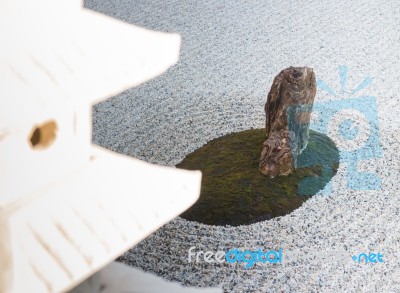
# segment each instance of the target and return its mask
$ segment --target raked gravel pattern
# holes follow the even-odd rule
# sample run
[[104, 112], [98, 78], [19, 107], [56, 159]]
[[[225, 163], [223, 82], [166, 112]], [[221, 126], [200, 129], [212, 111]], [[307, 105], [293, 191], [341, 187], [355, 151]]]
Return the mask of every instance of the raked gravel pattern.
[[[346, 162], [342, 162], [332, 184], [332, 193], [315, 196], [289, 215], [250, 225], [237, 227], [215, 227], [187, 221], [178, 217], [161, 228], [121, 257], [124, 262], [186, 285], [223, 287], [225, 292], [400, 292], [400, 134], [400, 4], [398, 0], [376, 1], [324, 1], [320, 0], [246, 1], [168, 1], [150, 0], [142, 1], [114, 0], [101, 2], [85, 0], [85, 7], [101, 12], [118, 19], [154, 30], [179, 33], [183, 38], [179, 62], [164, 74], [138, 87], [128, 90], [93, 107], [93, 142], [106, 148], [153, 163], [172, 166], [178, 163], [188, 154], [214, 138], [233, 132], [264, 126], [264, 104], [273, 79], [282, 69], [291, 66], [308, 66], [313, 68], [318, 79], [323, 80], [337, 95], [332, 95], [318, 87], [316, 103], [349, 98], [353, 90], [369, 75], [373, 78], [373, 83], [358, 92], [358, 96], [368, 95], [376, 98], [381, 157], [365, 160], [356, 151], [352, 159], [358, 162], [358, 169], [375, 173], [382, 179], [381, 188], [377, 190], [351, 190], [347, 188], [347, 173]], [[227, 251], [233, 248], [264, 249], [283, 249], [283, 260], [281, 264], [258, 264], [247, 270], [242, 264], [188, 263], [188, 249], [194, 245], [198, 250]], [[351, 257], [363, 252], [383, 253], [384, 263], [356, 263]], [[346, 86], [342, 94], [342, 86], [338, 71], [339, 66], [347, 66]], [[335, 259], [323, 259], [324, 252], [338, 253]], [[372, 152], [378, 154], [378, 145], [367, 145]], [[366, 111], [371, 105], [360, 107], [360, 112]], [[368, 137], [368, 132], [360, 133], [360, 138]], [[364, 123], [354, 116], [354, 121]]]

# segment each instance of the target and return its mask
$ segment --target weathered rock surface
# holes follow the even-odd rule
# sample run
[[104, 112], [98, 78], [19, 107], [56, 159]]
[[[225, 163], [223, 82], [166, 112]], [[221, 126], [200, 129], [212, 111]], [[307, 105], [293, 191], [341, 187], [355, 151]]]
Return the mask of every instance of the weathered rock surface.
[[315, 74], [311, 68], [303, 67], [290, 67], [280, 72], [275, 78], [271, 87], [265, 107], [266, 119], [265, 131], [267, 140], [263, 144], [263, 148], [260, 159], [259, 166], [261, 173], [273, 177], [280, 175], [287, 175], [291, 173], [296, 166], [297, 157], [307, 145], [309, 136], [309, 131], [310, 115], [316, 92]]

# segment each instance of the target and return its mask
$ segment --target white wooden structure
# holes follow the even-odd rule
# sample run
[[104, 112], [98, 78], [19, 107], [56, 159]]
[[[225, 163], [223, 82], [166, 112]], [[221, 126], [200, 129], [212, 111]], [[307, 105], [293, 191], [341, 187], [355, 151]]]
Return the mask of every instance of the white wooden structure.
[[187, 171], [153, 165], [91, 145], [91, 105], [145, 81], [163, 72], [178, 60], [180, 35], [153, 32], [83, 9], [81, 1], [64, 0], [52, 1], [4, 1], [0, 2], [0, 144], [0, 292], [58, 292], [68, 290], [100, 269], [165, 223], [189, 207], [199, 196], [201, 176], [200, 171]]

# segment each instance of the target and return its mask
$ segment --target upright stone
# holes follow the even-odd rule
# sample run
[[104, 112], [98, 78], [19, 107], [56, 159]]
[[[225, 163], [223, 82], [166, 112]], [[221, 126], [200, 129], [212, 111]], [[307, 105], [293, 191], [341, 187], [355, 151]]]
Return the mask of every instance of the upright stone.
[[308, 143], [309, 133], [310, 114], [316, 93], [316, 89], [315, 74], [311, 68], [303, 67], [290, 67], [282, 71], [275, 77], [265, 105], [266, 121], [265, 129], [266, 133], [266, 140], [263, 144], [263, 148], [260, 159], [259, 166], [261, 173], [273, 178], [278, 175], [289, 175], [296, 167], [297, 156], [304, 150]]

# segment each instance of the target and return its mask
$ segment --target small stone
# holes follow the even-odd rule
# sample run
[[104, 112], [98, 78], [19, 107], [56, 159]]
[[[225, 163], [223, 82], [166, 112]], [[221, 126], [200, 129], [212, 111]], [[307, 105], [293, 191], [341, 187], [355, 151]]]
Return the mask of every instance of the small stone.
[[280, 72], [275, 78], [271, 87], [265, 107], [266, 119], [265, 131], [267, 140], [263, 144], [263, 148], [260, 159], [259, 166], [261, 173], [273, 177], [280, 175], [289, 175], [296, 167], [297, 156], [304, 150], [308, 143], [309, 133], [310, 114], [316, 93], [316, 88], [315, 75], [312, 69], [307, 67], [290, 67]]

